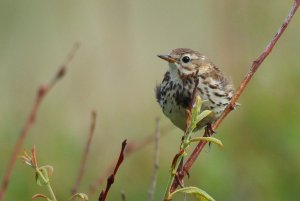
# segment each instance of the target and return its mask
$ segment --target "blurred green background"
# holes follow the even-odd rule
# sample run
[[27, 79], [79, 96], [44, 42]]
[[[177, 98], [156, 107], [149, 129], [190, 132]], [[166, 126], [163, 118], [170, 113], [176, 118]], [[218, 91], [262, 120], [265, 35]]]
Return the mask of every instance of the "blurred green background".
[[[179, 47], [189, 47], [208, 55], [237, 86], [243, 78], [251, 63], [265, 47], [275, 33], [290, 9], [293, 1], [272, 0], [254, 0], [250, 1], [232, 0], [192, 0], [188, 1], [172, 0], [157, 1], [137, 0], [118, 1], [114, 0], [81, 1], [77, 0], [51, 1], [30, 0], [26, 1], [8, 0], [0, 0], [0, 173], [1, 179], [16, 139], [26, 119], [39, 85], [48, 82], [76, 40], [82, 44], [71, 64], [68, 74], [51, 92], [44, 101], [35, 124], [23, 147], [29, 149], [36, 143], [40, 165], [49, 164], [54, 166], [53, 186], [58, 198], [65, 201], [69, 196], [71, 188], [76, 178], [90, 122], [90, 110], [95, 109], [98, 113], [96, 132], [91, 147], [86, 174], [80, 188], [80, 192], [88, 192], [89, 185], [102, 174], [110, 163], [117, 158], [122, 140], [137, 141], [153, 133], [155, 126], [155, 117], [160, 115], [162, 127], [171, 124], [163, 115], [154, 97], [154, 86], [162, 80], [164, 73], [167, 69], [167, 64], [155, 56], [160, 53], [167, 53], [172, 49]], [[300, 65], [299, 55], [300, 49], [300, 16], [297, 12], [295, 17], [271, 54], [266, 60], [239, 101], [242, 105], [227, 118], [218, 130], [218, 138], [222, 140], [226, 147], [222, 150], [215, 146], [204, 151], [190, 172], [191, 177], [185, 184], [201, 187], [217, 200], [231, 201], [276, 200], [298, 200], [300, 196], [300, 128], [299, 107]], [[119, 172], [107, 200], [121, 200], [119, 191], [124, 190], [128, 200], [146, 200], [153, 167], [153, 144], [127, 157]], [[36, 186], [32, 170], [18, 160], [4, 200], [29, 200], [34, 193], [46, 193], [44, 188]], [[155, 197], [157, 201], [162, 199], [168, 177], [168, 173], [172, 158], [178, 149], [181, 133], [177, 128], [160, 140], [160, 166]], [[96, 200], [98, 195], [90, 199]], [[175, 200], [182, 200], [181, 196]]]

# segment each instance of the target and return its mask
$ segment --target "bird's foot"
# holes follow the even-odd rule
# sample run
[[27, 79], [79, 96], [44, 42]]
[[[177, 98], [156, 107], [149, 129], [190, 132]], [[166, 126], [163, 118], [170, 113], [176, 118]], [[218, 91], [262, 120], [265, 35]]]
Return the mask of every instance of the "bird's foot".
[[[210, 137], [214, 134], [217, 132], [212, 128], [212, 124], [210, 122], [205, 128], [204, 137]], [[209, 142], [209, 147], [211, 147], [211, 142]]]
[[216, 134], [216, 131], [212, 128], [212, 124], [211, 123], [207, 124], [207, 126], [205, 128], [204, 137], [210, 137], [214, 134]]

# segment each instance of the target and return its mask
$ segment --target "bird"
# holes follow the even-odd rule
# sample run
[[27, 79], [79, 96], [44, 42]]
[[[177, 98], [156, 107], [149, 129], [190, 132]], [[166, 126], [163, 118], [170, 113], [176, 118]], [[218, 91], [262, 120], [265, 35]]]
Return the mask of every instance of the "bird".
[[168, 62], [169, 67], [163, 78], [161, 84], [158, 84], [155, 89], [156, 99], [160, 106], [165, 116], [168, 117], [175, 126], [184, 131], [187, 129], [187, 122], [188, 110], [193, 103], [195, 96], [199, 95], [202, 100], [202, 105], [199, 112], [206, 110], [211, 110], [211, 115], [198, 122], [194, 131], [200, 130], [205, 127], [207, 132], [205, 135], [211, 136], [214, 131], [211, 126], [222, 113], [230, 102], [234, 94], [234, 87], [230, 80], [225, 77], [221, 71], [208, 57], [197, 51], [187, 48], [178, 48], [173, 50], [168, 54], [159, 54], [158, 57]]

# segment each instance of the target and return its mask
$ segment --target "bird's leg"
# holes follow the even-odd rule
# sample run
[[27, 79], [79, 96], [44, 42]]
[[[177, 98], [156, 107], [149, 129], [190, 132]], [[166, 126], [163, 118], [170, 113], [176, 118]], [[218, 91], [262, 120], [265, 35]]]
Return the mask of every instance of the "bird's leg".
[[212, 135], [216, 133], [214, 129], [212, 128], [212, 124], [210, 123], [208, 123], [205, 128], [204, 137], [211, 137]]
[[[204, 137], [210, 137], [214, 134], [216, 133], [214, 129], [212, 128], [212, 124], [210, 123], [209, 122], [205, 128]], [[209, 142], [209, 147], [211, 147], [211, 142]]]

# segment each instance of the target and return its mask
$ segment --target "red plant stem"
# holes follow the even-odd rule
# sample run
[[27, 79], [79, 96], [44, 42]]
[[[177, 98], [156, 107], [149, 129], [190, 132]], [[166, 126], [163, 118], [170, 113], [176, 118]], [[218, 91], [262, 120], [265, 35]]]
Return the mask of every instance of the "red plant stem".
[[101, 201], [105, 201], [108, 193], [111, 187], [111, 186], [114, 182], [116, 174], [118, 170], [124, 159], [124, 151], [126, 147], [127, 143], [127, 140], [124, 140], [122, 144], [122, 147], [116, 164], [113, 172], [107, 179], [107, 184], [105, 190], [102, 190], [101, 192], [98, 200]]
[[[252, 64], [249, 71], [246, 75], [244, 79], [241, 83], [230, 103], [223, 112], [221, 116], [218, 119], [213, 125], [212, 127], [214, 130], [217, 129], [222, 122], [231, 111], [234, 110], [235, 104], [241, 95], [242, 94], [255, 73], [265, 59], [271, 52], [278, 40], [284, 32], [292, 19], [299, 6], [300, 2], [300, 0], [296, 0], [293, 5], [288, 15], [279, 29], [265, 49], [261, 54]], [[188, 159], [185, 163], [183, 169], [184, 169], [183, 174], [180, 174], [180, 179], [181, 181], [188, 172], [207, 143], [206, 141], [200, 141], [193, 151], [192, 153]], [[175, 191], [179, 184], [180, 183], [176, 180], [175, 180], [172, 185], [171, 192]]]
[[72, 189], [71, 190], [71, 194], [74, 195], [77, 191], [82, 180], [85, 170], [86, 163], [91, 144], [95, 129], [96, 123], [96, 115], [97, 117], [96, 111], [92, 111], [91, 114], [91, 122], [90, 129], [88, 134], [88, 138], [86, 143], [83, 155], [80, 165], [79, 173], [75, 183]]
[[36, 98], [33, 104], [31, 111], [23, 128], [17, 140], [12, 153], [8, 164], [5, 171], [1, 186], [0, 193], [0, 201], [2, 200], [7, 189], [9, 182], [17, 157], [19, 154], [21, 150], [23, 144], [32, 126], [35, 122], [36, 116], [41, 104], [45, 97], [57, 82], [57, 81], [63, 77], [67, 70], [67, 68], [69, 64], [73, 58], [75, 53], [79, 47], [79, 43], [75, 43], [74, 47], [73, 48], [67, 57], [65, 62], [61, 65], [54, 77], [48, 85], [41, 85], [38, 90], [36, 96]]

